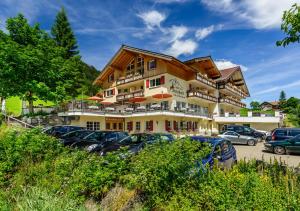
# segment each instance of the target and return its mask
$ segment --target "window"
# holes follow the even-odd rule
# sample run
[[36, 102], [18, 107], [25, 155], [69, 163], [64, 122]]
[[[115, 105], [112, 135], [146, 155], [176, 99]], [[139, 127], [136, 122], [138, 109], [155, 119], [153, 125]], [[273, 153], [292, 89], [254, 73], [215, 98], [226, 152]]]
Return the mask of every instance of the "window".
[[107, 90], [106, 93], [106, 97], [109, 97], [114, 95], [114, 89], [109, 89], [111, 90]]
[[230, 131], [226, 132], [223, 134], [226, 135], [237, 136], [238, 134], [234, 132]]
[[130, 65], [129, 63], [126, 69], [126, 76], [129, 76], [133, 74], [134, 72], [135, 66], [134, 62], [135, 64], [135, 60], [132, 60], [130, 63]]
[[117, 123], [113, 123], [113, 129], [116, 130], [117, 130]]
[[139, 131], [140, 131], [141, 127], [141, 126], [140, 122], [136, 122], [136, 130]]
[[300, 134], [300, 130], [290, 130], [289, 134], [291, 134], [288, 136], [295, 136]]
[[287, 136], [287, 130], [276, 130], [274, 134], [274, 135], [279, 136]]
[[110, 123], [106, 123], [106, 129], [109, 130], [110, 130]]
[[151, 70], [156, 69], [157, 63], [156, 65], [156, 60], [150, 60], [148, 63], [148, 70]]
[[137, 60], [137, 73], [142, 74], [144, 74], [144, 59], [142, 57], [138, 57]]
[[88, 121], [86, 124], [87, 131], [88, 130], [100, 130], [100, 122], [92, 122]]
[[109, 75], [108, 78], [108, 82], [113, 82], [114, 80], [114, 74], [113, 73]]
[[150, 88], [153, 87], [155, 87], [160, 86], [161, 82], [160, 84], [160, 78], [158, 78], [150, 80]]
[[119, 123], [119, 130], [123, 130], [123, 123]]

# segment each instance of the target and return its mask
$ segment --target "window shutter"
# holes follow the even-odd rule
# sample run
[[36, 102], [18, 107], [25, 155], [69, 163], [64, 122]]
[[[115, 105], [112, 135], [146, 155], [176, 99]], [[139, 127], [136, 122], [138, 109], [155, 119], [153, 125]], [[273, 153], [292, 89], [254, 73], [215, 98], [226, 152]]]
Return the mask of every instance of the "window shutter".
[[175, 121], [173, 121], [173, 127], [174, 131], [177, 131], [178, 130], [177, 126], [177, 122]]
[[192, 85], [190, 83], [189, 85], [189, 90], [193, 89], [192, 88]]
[[115, 88], [113, 88], [112, 91], [112, 95], [115, 95]]
[[165, 76], [161, 76], [160, 80], [160, 84], [164, 84], [165, 82]]
[[147, 65], [147, 69], [149, 72], [150, 68], [150, 64], [148, 60]]
[[150, 83], [149, 79], [147, 80], [146, 81], [146, 88], [149, 88]]
[[170, 129], [168, 125], [169, 121], [167, 120], [165, 120], [165, 130], [167, 131], [171, 130]]
[[104, 91], [104, 97], [106, 97], [106, 91]]
[[152, 131], [153, 131], [153, 120], [150, 120], [149, 125], [149, 130]]

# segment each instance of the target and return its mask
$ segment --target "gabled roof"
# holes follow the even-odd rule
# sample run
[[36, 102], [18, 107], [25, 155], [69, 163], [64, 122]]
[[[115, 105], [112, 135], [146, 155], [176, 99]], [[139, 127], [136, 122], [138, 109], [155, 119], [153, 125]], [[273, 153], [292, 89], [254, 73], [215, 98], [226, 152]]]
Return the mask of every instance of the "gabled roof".
[[221, 77], [215, 80], [217, 81], [221, 81], [228, 80], [230, 77], [231, 76], [237, 71], [239, 71], [240, 67], [238, 66], [236, 66], [234, 67], [220, 70], [221, 74]]
[[207, 69], [215, 71], [210, 75], [214, 78], [218, 78], [221, 77], [221, 74], [219, 70], [215, 64], [212, 58], [210, 57], [212, 56], [205, 56], [203, 57], [199, 57], [191, 59], [183, 62], [186, 63], [184, 64], [190, 65], [198, 63], [206, 62], [209, 61], [210, 63], [210, 64], [211, 67]]
[[226, 82], [236, 73], [240, 73], [241, 79], [244, 82], [243, 85], [249, 97], [250, 95], [250, 93], [247, 86], [241, 69], [240, 66], [237, 66], [233, 67], [220, 70], [221, 74], [221, 77], [215, 80], [218, 82], [222, 81]]
[[183, 66], [191, 71], [197, 72], [196, 71], [196, 70], [186, 65], [182, 62], [176, 58], [172, 56], [164, 54], [146, 50], [129, 46], [125, 45], [122, 45], [112, 58], [103, 69], [100, 74], [96, 79], [93, 84], [97, 83], [98, 80], [107, 74], [107, 70], [109, 67], [115, 60], [123, 51], [126, 51], [134, 53], [142, 54], [169, 61], [174, 61]]
[[273, 106], [278, 106], [279, 105], [279, 101], [274, 101], [270, 102], [264, 101], [266, 102], [261, 103], [261, 105], [265, 104], [269, 104]]

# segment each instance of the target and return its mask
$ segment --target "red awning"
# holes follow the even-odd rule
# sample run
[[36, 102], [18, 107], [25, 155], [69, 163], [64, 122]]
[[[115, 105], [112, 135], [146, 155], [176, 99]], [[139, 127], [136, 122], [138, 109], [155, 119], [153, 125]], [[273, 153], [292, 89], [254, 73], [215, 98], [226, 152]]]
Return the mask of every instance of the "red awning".
[[88, 100], [101, 101], [104, 99], [97, 96], [93, 96], [86, 99]]
[[127, 101], [131, 102], [135, 102], [134, 103], [138, 102], [142, 102], [146, 100], [146, 98], [144, 97], [133, 97], [135, 98], [131, 98]]
[[151, 97], [155, 98], [160, 99], [166, 98], [169, 98], [173, 96], [170, 94], [166, 94], [168, 93], [164, 94], [156, 94]]

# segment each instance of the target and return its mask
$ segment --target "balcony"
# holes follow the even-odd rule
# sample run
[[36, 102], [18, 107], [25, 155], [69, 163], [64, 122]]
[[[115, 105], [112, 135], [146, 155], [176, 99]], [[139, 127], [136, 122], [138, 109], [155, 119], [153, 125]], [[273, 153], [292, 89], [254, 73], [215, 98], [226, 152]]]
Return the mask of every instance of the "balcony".
[[204, 84], [209, 86], [213, 88], [217, 88], [216, 83], [217, 82], [215, 82], [211, 79], [210, 79], [203, 75], [199, 73], [197, 73], [196, 76], [196, 80], [202, 82]]
[[228, 98], [219, 98], [219, 103], [225, 103], [235, 106], [242, 108], [245, 108], [246, 106], [247, 105], [243, 103], [236, 100], [235, 100]]
[[197, 97], [202, 99], [207, 100], [211, 102], [217, 102], [217, 98], [208, 94], [203, 93], [199, 91], [194, 91], [190, 90], [189, 92], [188, 90], [187, 96], [190, 97]]
[[116, 85], [120, 85], [136, 81], [144, 78], [144, 76], [140, 74], [136, 74], [138, 75], [133, 75], [127, 76], [124, 78], [119, 78], [116, 83], [118, 84]]
[[143, 97], [144, 95], [144, 90], [138, 90], [128, 93], [122, 93], [117, 95], [116, 97], [117, 101], [120, 101], [127, 100], [134, 97]]
[[226, 89], [232, 93], [242, 98], [246, 98], [246, 96], [247, 96], [245, 92], [244, 92], [240, 89], [235, 86], [234, 86], [230, 84], [226, 84], [225, 86], [225, 90]]

